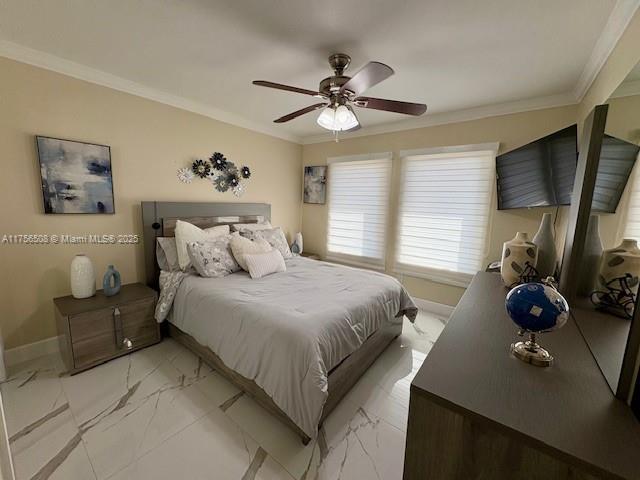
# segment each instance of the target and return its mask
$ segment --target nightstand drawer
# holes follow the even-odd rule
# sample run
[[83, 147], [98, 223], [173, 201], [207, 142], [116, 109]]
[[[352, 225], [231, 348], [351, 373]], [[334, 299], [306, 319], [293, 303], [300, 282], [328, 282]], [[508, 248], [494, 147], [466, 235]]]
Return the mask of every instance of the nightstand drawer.
[[137, 328], [138, 325], [154, 325], [155, 321], [154, 317], [155, 299], [151, 296], [150, 298], [112, 307], [105, 308], [75, 315], [69, 317], [69, 325], [72, 344], [82, 342], [93, 337], [109, 335], [113, 336], [119, 321], [122, 329]]
[[119, 335], [116, 330], [73, 343], [72, 347], [74, 360], [74, 367], [77, 369], [92, 365], [139, 348], [147, 346], [157, 342], [160, 340], [158, 325], [138, 324], [123, 329], [123, 333]]

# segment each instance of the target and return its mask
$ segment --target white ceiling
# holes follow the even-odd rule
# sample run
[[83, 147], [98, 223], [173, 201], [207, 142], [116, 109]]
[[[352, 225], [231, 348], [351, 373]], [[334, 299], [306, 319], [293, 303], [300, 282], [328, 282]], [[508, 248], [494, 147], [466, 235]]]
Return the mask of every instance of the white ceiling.
[[[96, 69], [186, 101], [248, 124], [264, 127], [289, 138], [304, 139], [324, 132], [315, 123], [317, 112], [278, 126], [271, 123], [275, 118], [316, 102], [315, 98], [253, 86], [250, 81], [258, 78], [315, 90], [321, 79], [332, 74], [325, 58], [336, 51], [352, 55], [351, 74], [371, 59], [389, 64], [397, 74], [366, 93], [371, 96], [425, 103], [429, 106], [428, 115], [524, 100], [572, 95], [617, 1], [611, 0], [257, 0], [1, 0], [0, 5], [0, 39]], [[365, 130], [407, 119], [402, 115], [358, 109], [358, 114]]]

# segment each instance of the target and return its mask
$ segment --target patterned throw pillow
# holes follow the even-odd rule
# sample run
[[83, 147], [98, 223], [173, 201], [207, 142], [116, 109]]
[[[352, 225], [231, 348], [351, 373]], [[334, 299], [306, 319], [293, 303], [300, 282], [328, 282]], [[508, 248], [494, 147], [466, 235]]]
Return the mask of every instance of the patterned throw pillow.
[[231, 235], [226, 235], [199, 242], [192, 242], [187, 245], [188, 254], [192, 264], [200, 276], [205, 277], [222, 277], [230, 274], [239, 271], [240, 267], [234, 258], [230, 248]]
[[253, 231], [249, 231], [245, 230], [241, 231], [241, 235], [254, 240], [258, 238], [266, 240], [271, 246], [279, 251], [284, 259], [292, 258], [293, 255], [287, 242], [286, 236], [280, 227], [276, 227], [276, 228]]
[[179, 264], [181, 269], [185, 271], [188, 269], [190, 263], [187, 248], [187, 243], [199, 242], [203, 242], [220, 236], [229, 234], [229, 225], [223, 225], [202, 229], [188, 222], [177, 220], [175, 228], [175, 239]]
[[261, 221], [263, 222], [255, 223], [231, 224], [230, 226], [233, 232], [239, 232], [243, 230], [258, 231], [258, 230], [271, 229], [273, 228], [269, 221]]

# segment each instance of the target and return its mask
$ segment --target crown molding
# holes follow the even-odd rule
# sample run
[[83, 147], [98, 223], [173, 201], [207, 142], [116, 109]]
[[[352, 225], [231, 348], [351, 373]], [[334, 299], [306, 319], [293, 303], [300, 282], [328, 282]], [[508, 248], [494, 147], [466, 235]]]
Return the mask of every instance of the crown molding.
[[610, 98], [618, 98], [631, 96], [640, 95], [640, 80], [631, 81], [622, 83], [613, 93]]
[[[345, 134], [341, 137], [345, 140], [359, 137], [389, 133], [447, 124], [476, 120], [497, 116], [577, 104], [572, 92], [562, 94], [490, 105], [466, 109], [432, 114], [408, 120], [362, 128], [354, 132]], [[334, 141], [334, 135], [330, 133], [308, 136], [302, 138], [303, 145]]]
[[301, 141], [299, 137], [289, 134], [271, 126], [266, 126], [232, 113], [209, 106], [205, 104], [172, 94], [125, 79], [60, 57], [5, 40], [0, 39], [0, 55], [13, 60], [49, 70], [75, 78], [174, 107], [211, 118], [225, 123], [299, 144]]
[[585, 66], [573, 92], [576, 103], [580, 103], [588, 91], [600, 71], [606, 62], [624, 32], [629, 24], [635, 12], [640, 6], [640, 0], [617, 0], [617, 1], [593, 50], [590, 57]]

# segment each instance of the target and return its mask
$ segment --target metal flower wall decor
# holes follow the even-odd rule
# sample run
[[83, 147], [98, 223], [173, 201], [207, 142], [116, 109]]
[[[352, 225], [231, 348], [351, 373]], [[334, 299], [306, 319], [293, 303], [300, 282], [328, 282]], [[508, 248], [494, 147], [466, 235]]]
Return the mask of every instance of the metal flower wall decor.
[[177, 173], [178, 180], [189, 185], [195, 177], [209, 180], [217, 191], [222, 192], [232, 191], [235, 196], [239, 197], [245, 192], [244, 182], [250, 178], [251, 172], [248, 166], [237, 167], [234, 163], [230, 161], [221, 152], [214, 152], [207, 161], [200, 159], [195, 160], [190, 167], [180, 168]]

